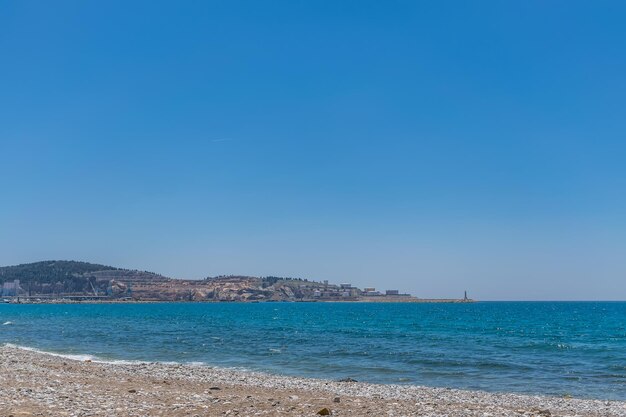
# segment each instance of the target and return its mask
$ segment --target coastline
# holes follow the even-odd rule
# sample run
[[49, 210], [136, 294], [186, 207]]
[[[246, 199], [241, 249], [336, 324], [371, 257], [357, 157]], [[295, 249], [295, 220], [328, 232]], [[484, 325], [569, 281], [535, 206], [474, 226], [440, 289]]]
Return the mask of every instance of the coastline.
[[63, 299], [38, 299], [34, 297], [31, 299], [26, 299], [22, 297], [19, 301], [15, 300], [6, 301], [0, 304], [139, 304], [162, 303], [194, 303], [217, 304], [223, 303], [240, 304], [275, 303], [379, 303], [396, 303], [453, 304], [476, 303], [477, 301], [473, 299], [435, 299], [405, 298], [365, 297], [353, 300], [324, 300], [274, 300], [252, 301], [235, 300], [221, 301], [211, 300], [191, 301], [179, 300], [135, 299], [85, 299], [81, 300]]
[[258, 304], [262, 303], [266, 304], [279, 303], [334, 303], [357, 304], [361, 303], [376, 304], [391, 304], [395, 303], [406, 304], [465, 304], [476, 303], [476, 300], [451, 299], [438, 299], [422, 298], [406, 300], [386, 299], [366, 299], [355, 300], [304, 300], [288, 301], [284, 300], [278, 301], [216, 301], [209, 300], [199, 301], [169, 300], [117, 300], [113, 299], [107, 300], [69, 300], [65, 299], [43, 300], [25, 300], [5, 302], [0, 304], [161, 304], [176, 304], [181, 303], [194, 304]]
[[332, 415], [355, 416], [379, 415], [474, 416], [626, 416], [626, 402], [524, 395], [413, 386], [385, 385], [290, 377], [204, 366], [161, 363], [115, 363], [81, 360], [6, 345], [0, 347], [0, 415], [27, 416], [154, 416], [275, 415], [314, 416], [326, 407]]

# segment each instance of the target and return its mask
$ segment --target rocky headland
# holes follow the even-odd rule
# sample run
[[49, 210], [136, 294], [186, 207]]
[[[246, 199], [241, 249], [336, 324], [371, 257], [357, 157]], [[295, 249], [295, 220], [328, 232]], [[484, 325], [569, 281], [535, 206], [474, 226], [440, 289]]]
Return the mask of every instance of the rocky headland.
[[302, 301], [350, 301], [373, 302], [469, 302], [473, 300], [461, 299], [427, 300], [400, 293], [396, 290], [377, 291], [374, 287], [361, 289], [347, 283], [336, 284], [299, 278], [279, 277], [226, 276], [210, 277], [199, 280], [169, 278], [153, 272], [125, 269], [90, 263], [70, 261], [45, 261], [34, 263], [0, 268], [0, 296], [9, 301], [35, 302], [64, 301], [196, 301], [221, 302]]

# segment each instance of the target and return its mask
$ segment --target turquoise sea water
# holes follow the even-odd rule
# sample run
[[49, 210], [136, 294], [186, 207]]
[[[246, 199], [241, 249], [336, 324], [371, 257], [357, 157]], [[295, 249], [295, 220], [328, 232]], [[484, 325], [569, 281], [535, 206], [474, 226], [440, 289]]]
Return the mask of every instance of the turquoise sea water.
[[281, 374], [334, 379], [348, 377], [367, 382], [411, 384], [432, 386], [626, 400], [626, 302], [494, 302], [469, 304], [305, 303], [212, 304], [189, 303], [169, 304], [0, 305], [0, 342], [66, 354], [90, 355], [106, 360], [200, 362], [210, 365], [243, 368]]

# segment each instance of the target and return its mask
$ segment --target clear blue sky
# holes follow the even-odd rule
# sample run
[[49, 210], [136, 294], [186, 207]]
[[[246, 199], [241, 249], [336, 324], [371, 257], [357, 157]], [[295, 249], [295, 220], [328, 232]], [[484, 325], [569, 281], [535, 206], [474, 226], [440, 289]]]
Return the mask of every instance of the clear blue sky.
[[577, 1], [263, 1], [15, 1], [0, 1], [0, 266], [49, 259], [75, 259], [160, 272], [174, 277], [197, 278], [218, 274], [285, 275], [405, 290], [424, 297], [460, 296], [465, 289], [479, 299], [626, 299], [626, 3]]

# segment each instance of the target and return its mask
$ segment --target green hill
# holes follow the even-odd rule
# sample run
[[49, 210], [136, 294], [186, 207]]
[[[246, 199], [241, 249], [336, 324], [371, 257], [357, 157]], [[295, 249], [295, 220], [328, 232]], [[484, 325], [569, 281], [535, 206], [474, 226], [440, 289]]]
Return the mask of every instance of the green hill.
[[23, 283], [33, 282], [46, 283], [53, 283], [87, 275], [93, 272], [99, 271], [118, 270], [118, 268], [102, 265], [84, 262], [70, 261], [43, 261], [39, 262], [12, 266], [0, 267], [0, 283], [7, 281], [19, 280]]
[[106, 290], [106, 284], [96, 283], [96, 278], [93, 273], [101, 271], [117, 271], [119, 268], [85, 262], [69, 261], [43, 261], [39, 262], [12, 266], [0, 267], [0, 285], [6, 282], [20, 281], [21, 288], [29, 293], [33, 292], [46, 294], [59, 293], [77, 293], [92, 292], [95, 285], [102, 290]]
[[9, 294], [1, 287], [5, 282], [10, 283], [20, 280], [18, 295], [27, 295], [34, 296], [43, 295], [47, 296], [74, 295], [107, 295], [115, 297], [122, 297], [131, 295], [133, 287], [152, 287], [171, 282], [171, 279], [152, 272], [124, 269], [103, 265], [84, 262], [70, 261], [44, 261], [12, 266], [0, 267], [0, 295], [15, 295], [12, 289], [8, 289]]

